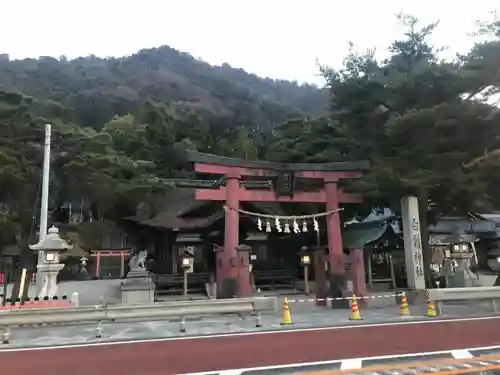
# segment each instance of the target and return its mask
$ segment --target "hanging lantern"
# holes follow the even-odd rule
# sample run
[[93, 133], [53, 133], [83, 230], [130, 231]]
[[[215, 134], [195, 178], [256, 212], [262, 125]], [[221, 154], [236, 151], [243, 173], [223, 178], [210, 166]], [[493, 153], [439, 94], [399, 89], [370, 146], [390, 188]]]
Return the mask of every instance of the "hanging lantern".
[[299, 225], [296, 220], [295, 218], [293, 221], [293, 229], [294, 233], [298, 234], [299, 232], [300, 234], [300, 230]]
[[290, 233], [290, 227], [288, 222], [285, 222], [284, 231], [284, 233]]
[[307, 222], [305, 219], [302, 224], [302, 232], [307, 232], [308, 230], [307, 226]]
[[279, 222], [279, 217], [276, 217], [275, 220], [275, 225], [276, 229], [280, 234], [283, 231], [281, 227], [280, 220]]
[[262, 229], [262, 221], [259, 216], [257, 223], [257, 226], [259, 231], [262, 231], [263, 227]]
[[266, 223], [266, 232], [269, 233], [272, 231], [271, 224], [269, 220], [267, 220]]
[[315, 219], [317, 218], [313, 218], [313, 223], [314, 231], [319, 232], [319, 225], [317, 220]]

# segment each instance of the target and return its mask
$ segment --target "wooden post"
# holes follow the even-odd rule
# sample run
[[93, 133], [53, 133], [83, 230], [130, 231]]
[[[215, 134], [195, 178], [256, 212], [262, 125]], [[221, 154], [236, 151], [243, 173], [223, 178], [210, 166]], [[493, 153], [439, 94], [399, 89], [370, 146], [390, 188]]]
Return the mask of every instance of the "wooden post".
[[10, 282], [10, 278], [11, 274], [10, 273], [10, 269], [6, 267], [4, 267], [3, 274], [3, 293], [2, 306], [6, 306], [7, 295], [7, 291], [8, 283]]
[[28, 269], [24, 268], [22, 270], [18, 298], [20, 300], [20, 304], [23, 305], [24, 303], [24, 291], [26, 284], [26, 280], [27, 270]]
[[388, 254], [388, 259], [390, 271], [390, 275], [392, 287], [394, 290], [396, 287], [396, 283], [395, 268], [393, 259], [392, 254]]
[[309, 295], [309, 271], [308, 264], [304, 264], [304, 281], [305, 295]]
[[368, 288], [372, 289], [373, 285], [372, 263], [372, 258], [373, 254], [372, 250], [371, 250], [367, 252], [367, 282]]
[[183, 278], [184, 276], [183, 285], [183, 293], [184, 297], [187, 297], [188, 293], [188, 270], [189, 269], [185, 268], [183, 270]]
[[125, 252], [121, 251], [123, 252], [120, 252], [120, 277], [124, 277], [125, 275]]
[[95, 276], [98, 280], [100, 277], [100, 252], [96, 252], [96, 257], [95, 272]]

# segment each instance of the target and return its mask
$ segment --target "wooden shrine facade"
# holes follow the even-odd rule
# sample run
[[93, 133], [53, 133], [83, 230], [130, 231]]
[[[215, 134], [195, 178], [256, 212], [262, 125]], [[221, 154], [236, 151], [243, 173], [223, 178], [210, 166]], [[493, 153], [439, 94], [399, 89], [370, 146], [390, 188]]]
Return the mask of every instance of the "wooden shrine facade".
[[[241, 202], [268, 202], [325, 203], [327, 211], [339, 211], [340, 204], [361, 203], [361, 196], [344, 191], [339, 184], [342, 180], [360, 178], [369, 167], [368, 162], [310, 163], [299, 163], [291, 164], [260, 161], [246, 161], [190, 151], [187, 156], [199, 178], [189, 183], [178, 181], [177, 186], [197, 187], [195, 199], [209, 201], [224, 201], [226, 206], [224, 236], [224, 245], [216, 255], [216, 267], [218, 296], [223, 297], [239, 296], [243, 297], [252, 295], [249, 268], [249, 251], [240, 251], [239, 226]], [[326, 216], [328, 239], [328, 248], [326, 254], [319, 251], [315, 258], [317, 297], [341, 297], [346, 285], [340, 216], [336, 213]], [[326, 290], [327, 268], [329, 273], [330, 291]], [[216, 181], [206, 181], [214, 176]], [[356, 271], [358, 265], [352, 264]], [[320, 266], [323, 261], [327, 266]], [[324, 270], [322, 275], [318, 270]], [[362, 289], [358, 293], [365, 293]]]

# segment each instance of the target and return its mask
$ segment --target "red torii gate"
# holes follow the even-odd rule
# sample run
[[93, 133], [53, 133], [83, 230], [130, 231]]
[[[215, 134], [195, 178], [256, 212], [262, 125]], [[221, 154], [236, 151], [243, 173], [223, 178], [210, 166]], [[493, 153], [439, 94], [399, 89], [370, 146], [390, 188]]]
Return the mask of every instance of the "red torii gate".
[[[239, 237], [239, 214], [240, 202], [282, 202], [325, 203], [327, 212], [338, 210], [341, 203], [360, 203], [361, 196], [344, 192], [338, 183], [343, 179], [356, 179], [362, 177], [362, 172], [368, 170], [369, 165], [366, 161], [326, 163], [277, 163], [262, 161], [247, 161], [191, 151], [187, 152], [187, 161], [194, 163], [194, 172], [215, 175], [222, 175], [226, 184], [217, 188], [202, 188], [196, 190], [196, 200], [225, 201], [226, 207], [224, 245], [222, 250], [217, 252], [217, 276], [218, 294], [228, 288], [231, 280], [236, 280], [236, 288], [238, 297], [246, 297], [252, 294], [249, 271], [249, 254], [238, 253]], [[325, 261], [329, 264], [330, 276], [330, 297], [341, 297], [346, 284], [340, 219], [338, 213], [326, 217], [328, 237], [328, 255], [315, 254], [314, 258], [316, 279], [316, 298], [327, 297]], [[317, 191], [295, 191], [294, 184], [302, 179], [313, 180], [320, 183]], [[364, 272], [362, 256], [358, 254], [351, 258], [353, 273]], [[366, 292], [364, 286], [354, 287], [359, 295]], [[253, 187], [268, 187], [268, 190], [252, 190]], [[362, 270], [357, 269], [360, 257]], [[285, 181], [285, 190], [279, 183]]]

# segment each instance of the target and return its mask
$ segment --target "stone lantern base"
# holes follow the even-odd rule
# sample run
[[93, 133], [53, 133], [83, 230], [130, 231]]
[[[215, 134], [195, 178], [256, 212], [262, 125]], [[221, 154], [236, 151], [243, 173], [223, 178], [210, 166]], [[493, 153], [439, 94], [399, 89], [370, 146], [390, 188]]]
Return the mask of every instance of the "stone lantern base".
[[44, 264], [40, 264], [36, 267], [42, 277], [42, 287], [39, 294], [40, 298], [48, 297], [50, 298], [54, 297], [57, 293], [57, 276], [61, 269], [64, 268], [64, 264], [56, 263], [46, 263]]

